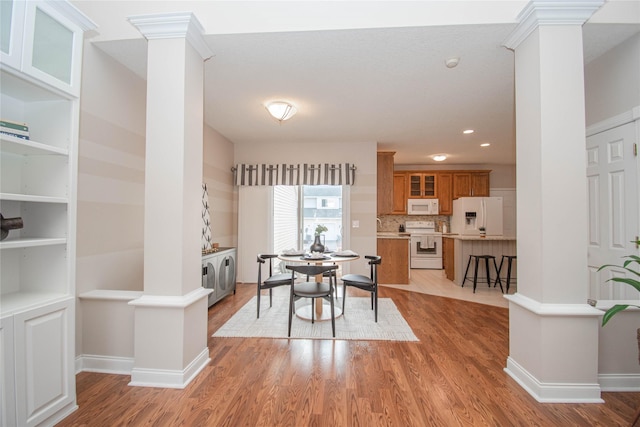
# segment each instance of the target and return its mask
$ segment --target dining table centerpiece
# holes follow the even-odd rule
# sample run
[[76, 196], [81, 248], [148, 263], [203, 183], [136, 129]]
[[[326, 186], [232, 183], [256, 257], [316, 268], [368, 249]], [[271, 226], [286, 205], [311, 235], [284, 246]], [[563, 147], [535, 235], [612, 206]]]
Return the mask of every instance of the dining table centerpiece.
[[317, 224], [315, 231], [315, 238], [313, 242], [310, 247], [310, 252], [318, 252], [323, 253], [325, 250], [325, 245], [322, 243], [321, 238], [322, 234], [329, 230], [326, 226], [322, 224]]

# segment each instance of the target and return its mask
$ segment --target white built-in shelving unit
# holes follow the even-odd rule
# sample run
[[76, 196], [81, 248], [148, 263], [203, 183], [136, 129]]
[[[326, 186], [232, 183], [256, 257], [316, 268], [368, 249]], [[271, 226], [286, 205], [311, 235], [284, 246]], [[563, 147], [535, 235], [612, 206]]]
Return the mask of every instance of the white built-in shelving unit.
[[76, 409], [74, 360], [75, 328], [75, 266], [77, 159], [80, 80], [83, 33], [96, 26], [67, 1], [3, 1], [1, 19], [3, 34], [0, 52], [0, 119], [27, 123], [30, 135], [28, 140], [0, 133], [0, 212], [6, 218], [21, 217], [24, 228], [10, 231], [8, 238], [0, 242], [0, 371], [0, 401], [1, 407], [0, 426], [53, 425]]

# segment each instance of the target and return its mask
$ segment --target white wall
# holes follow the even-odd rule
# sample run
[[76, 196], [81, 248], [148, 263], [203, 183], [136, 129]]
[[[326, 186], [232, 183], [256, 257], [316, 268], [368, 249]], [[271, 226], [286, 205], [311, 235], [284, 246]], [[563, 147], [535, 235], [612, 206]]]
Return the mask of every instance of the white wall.
[[208, 188], [211, 222], [211, 229], [213, 242], [218, 242], [221, 247], [237, 247], [237, 193], [233, 184], [233, 176], [230, 171], [234, 164], [234, 144], [209, 126], [204, 126], [203, 179]]
[[[255, 163], [348, 162], [357, 165], [355, 183], [344, 195], [349, 200], [350, 216], [347, 220], [348, 225], [354, 220], [359, 221], [359, 228], [349, 228], [350, 235], [348, 243], [345, 235], [345, 245], [349, 244], [349, 248], [361, 254], [374, 254], [376, 250], [377, 145], [374, 141], [351, 144], [326, 144], [322, 145], [300, 144], [257, 144], [235, 145], [235, 163]], [[257, 274], [256, 255], [261, 252], [269, 251], [270, 218], [269, 187], [239, 187], [238, 214], [238, 282], [255, 283]], [[352, 272], [366, 273], [366, 264], [362, 262], [354, 262], [349, 265]]]
[[629, 111], [633, 108], [640, 106], [640, 33], [632, 37], [615, 48], [587, 64], [585, 68], [585, 83], [586, 121], [587, 127], [591, 125]]

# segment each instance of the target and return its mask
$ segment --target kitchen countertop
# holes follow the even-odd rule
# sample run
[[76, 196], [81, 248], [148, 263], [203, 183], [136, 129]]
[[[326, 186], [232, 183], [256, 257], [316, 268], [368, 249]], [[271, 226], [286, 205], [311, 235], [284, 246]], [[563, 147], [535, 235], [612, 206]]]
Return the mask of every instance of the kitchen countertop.
[[455, 239], [459, 240], [472, 241], [490, 241], [488, 240], [497, 241], [515, 241], [517, 237], [513, 236], [489, 236], [483, 237], [472, 235], [462, 235], [450, 233], [446, 233], [448, 234], [443, 234], [443, 237]]
[[410, 234], [408, 233], [402, 232], [377, 232], [377, 238], [388, 239], [410, 239]]

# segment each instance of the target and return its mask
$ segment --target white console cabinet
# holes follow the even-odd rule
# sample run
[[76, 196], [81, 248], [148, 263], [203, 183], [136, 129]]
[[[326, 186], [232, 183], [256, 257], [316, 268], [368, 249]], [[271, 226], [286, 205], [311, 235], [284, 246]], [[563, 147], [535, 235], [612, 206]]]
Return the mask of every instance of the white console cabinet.
[[80, 77], [83, 32], [96, 26], [67, 1], [3, 1], [0, 16], [3, 36], [0, 45], [0, 119], [27, 124], [29, 133], [29, 140], [0, 133], [0, 212], [6, 218], [22, 217], [24, 228], [10, 231], [8, 237], [0, 242], [1, 382], [0, 386], [1, 420], [3, 426], [23, 426], [52, 425], [76, 409], [74, 362], [75, 326], [75, 280], [76, 202]]
[[202, 256], [202, 285], [206, 288], [213, 289], [213, 292], [209, 294], [209, 307], [231, 293], [235, 293], [236, 283], [236, 248], [222, 248], [217, 252]]

